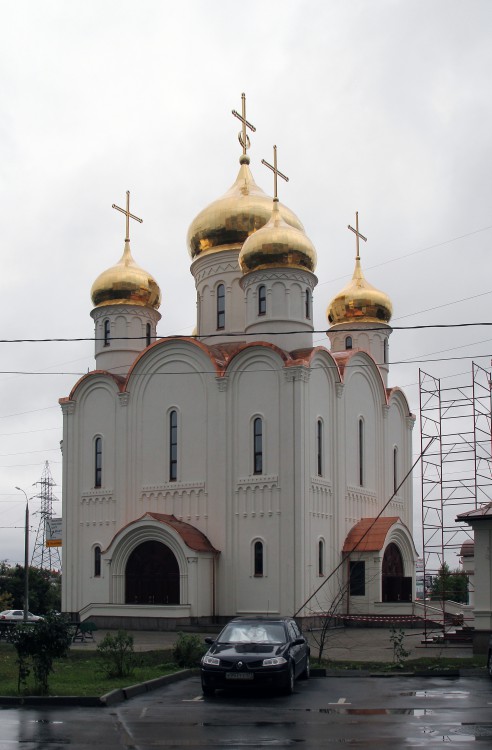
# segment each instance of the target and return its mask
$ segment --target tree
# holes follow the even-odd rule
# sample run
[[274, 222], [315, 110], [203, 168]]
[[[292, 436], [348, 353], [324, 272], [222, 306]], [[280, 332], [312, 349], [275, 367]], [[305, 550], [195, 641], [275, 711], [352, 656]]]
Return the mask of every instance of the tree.
[[451, 571], [447, 563], [443, 563], [438, 573], [433, 579], [431, 591], [431, 598], [437, 599], [450, 600], [462, 603], [468, 603], [468, 578], [465, 572], [459, 568]]
[[[29, 566], [29, 609], [36, 614], [44, 615], [54, 610], [59, 611], [61, 607], [61, 576], [58, 572], [35, 568]], [[24, 567], [19, 565], [9, 566], [4, 560], [0, 565], [0, 600], [8, 599], [10, 605], [3, 608], [10, 608], [22, 609], [24, 605]]]

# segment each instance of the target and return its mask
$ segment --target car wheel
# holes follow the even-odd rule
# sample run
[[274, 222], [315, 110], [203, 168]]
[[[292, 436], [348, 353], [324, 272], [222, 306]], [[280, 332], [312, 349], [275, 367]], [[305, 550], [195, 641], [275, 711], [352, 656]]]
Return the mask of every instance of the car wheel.
[[284, 692], [286, 695], [290, 695], [294, 693], [295, 681], [295, 677], [293, 664], [289, 662], [288, 674], [287, 672], [286, 680], [284, 688]]
[[488, 657], [487, 664], [487, 668], [489, 676], [492, 678], [492, 652], [489, 652]]
[[308, 680], [310, 677], [310, 658], [309, 653], [306, 658], [306, 664], [304, 669], [299, 678], [303, 680]]
[[205, 684], [202, 681], [202, 692], [204, 696], [213, 696], [215, 692], [215, 688]]

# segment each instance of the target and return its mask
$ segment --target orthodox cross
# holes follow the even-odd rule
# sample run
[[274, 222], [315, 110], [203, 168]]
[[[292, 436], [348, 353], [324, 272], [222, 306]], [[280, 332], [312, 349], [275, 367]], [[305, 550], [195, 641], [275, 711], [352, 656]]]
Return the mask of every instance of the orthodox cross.
[[273, 166], [269, 163], [266, 160], [262, 159], [262, 164], [266, 166], [272, 170], [274, 174], [274, 200], [278, 200], [277, 181], [277, 176], [282, 177], [286, 182], [290, 181], [288, 177], [278, 170], [277, 165], [277, 147], [275, 144], [273, 148], [274, 150], [274, 162]]
[[246, 97], [244, 92], [241, 96], [242, 100], [242, 114], [239, 114], [236, 110], [232, 110], [232, 114], [241, 121], [242, 125], [242, 129], [238, 135], [239, 141], [243, 149], [243, 154], [245, 155], [247, 150], [250, 146], [250, 140], [245, 129], [248, 128], [253, 132], [256, 132], [256, 128], [246, 119]]
[[130, 199], [130, 191], [126, 191], [126, 210], [120, 207], [113, 203], [111, 207], [125, 214], [126, 216], [126, 234], [125, 241], [130, 241], [129, 230], [129, 219], [131, 218], [139, 222], [139, 223], [143, 223], [143, 219], [140, 218], [130, 213], [129, 209]]
[[356, 237], [356, 260], [360, 260], [359, 247], [359, 237], [367, 243], [367, 238], [359, 232], [358, 217], [358, 210], [356, 213], [356, 226], [355, 230], [351, 225], [348, 225], [348, 229], [355, 233]]

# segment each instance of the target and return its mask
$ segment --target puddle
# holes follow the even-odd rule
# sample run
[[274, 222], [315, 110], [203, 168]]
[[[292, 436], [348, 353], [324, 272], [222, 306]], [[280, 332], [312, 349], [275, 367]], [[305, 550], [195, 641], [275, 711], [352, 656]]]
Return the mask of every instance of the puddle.
[[402, 692], [398, 695], [405, 697], [433, 698], [460, 699], [465, 699], [469, 697], [470, 693], [466, 691], [432, 690], [420, 690], [412, 691]]

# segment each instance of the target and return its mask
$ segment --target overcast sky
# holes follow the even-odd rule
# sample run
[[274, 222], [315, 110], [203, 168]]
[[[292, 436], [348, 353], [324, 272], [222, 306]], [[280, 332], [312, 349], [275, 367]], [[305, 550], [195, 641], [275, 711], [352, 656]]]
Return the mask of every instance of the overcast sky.
[[[485, 0], [252, 0], [246, 3], [211, 0], [84, 0], [0, 0], [0, 142], [2, 339], [89, 338], [93, 335], [90, 288], [99, 273], [119, 260], [124, 240], [124, 218], [110, 206], [124, 203], [126, 189], [132, 192], [132, 209], [145, 223], [132, 226], [132, 252], [137, 262], [156, 277], [163, 294], [159, 335], [190, 333], [195, 325], [195, 293], [186, 244], [187, 229], [195, 215], [232, 185], [239, 167], [238, 123], [230, 112], [241, 107], [241, 92], [247, 92], [247, 117], [258, 129], [251, 137], [251, 168], [258, 184], [271, 195], [272, 173], [260, 164], [262, 157], [271, 160], [273, 143], [278, 145], [279, 168], [291, 178], [279, 186], [281, 200], [297, 214], [318, 251], [315, 327], [326, 329], [326, 305], [353, 274], [355, 238], [347, 229], [359, 210], [360, 230], [369, 240], [361, 249], [365, 277], [393, 299], [395, 326], [488, 322], [492, 291], [490, 264], [492, 232], [492, 99], [490, 91], [492, 64], [492, 2]], [[1, 343], [0, 458], [0, 559], [23, 562], [24, 498], [15, 485], [34, 495], [46, 460], [57, 485], [53, 492], [61, 499], [61, 412], [58, 404], [81, 374], [94, 367], [93, 342]], [[416, 416], [415, 451], [419, 444], [418, 401], [419, 366], [449, 384], [471, 383], [471, 360], [490, 366], [492, 328], [478, 327], [395, 331], [390, 342], [391, 384], [403, 386]], [[415, 505], [420, 507], [420, 480], [415, 476]], [[32, 542], [40, 518], [32, 515]], [[328, 342], [322, 333], [314, 335], [317, 343]], [[33, 514], [40, 500], [31, 501]], [[417, 547], [422, 533], [415, 529]]]

